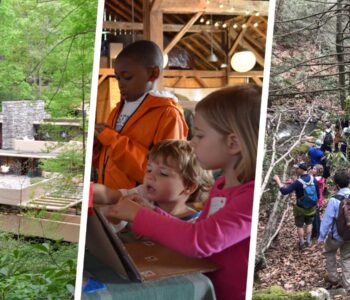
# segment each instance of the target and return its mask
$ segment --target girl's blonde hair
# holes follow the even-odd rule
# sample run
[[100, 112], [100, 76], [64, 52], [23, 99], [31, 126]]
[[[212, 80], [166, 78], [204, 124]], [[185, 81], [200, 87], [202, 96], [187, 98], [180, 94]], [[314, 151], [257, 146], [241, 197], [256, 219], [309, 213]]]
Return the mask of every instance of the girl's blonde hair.
[[261, 94], [261, 88], [256, 85], [251, 84], [243, 85], [225, 88], [212, 93], [206, 97], [196, 105], [195, 112], [200, 114], [209, 124], [215, 130], [225, 137], [232, 133], [236, 135], [240, 142], [242, 150], [235, 168], [238, 180], [242, 183], [255, 179], [255, 174], [257, 150], [260, 114]]
[[174, 169], [179, 173], [183, 180], [185, 187], [195, 184], [199, 185], [195, 192], [190, 195], [188, 202], [201, 201], [206, 200], [208, 193], [212, 186], [213, 182], [213, 178], [211, 173], [203, 169], [202, 169], [195, 156], [194, 150], [187, 141], [181, 140], [164, 140], [153, 146], [148, 155], [148, 160], [154, 160], [157, 158], [161, 158], [164, 164]]

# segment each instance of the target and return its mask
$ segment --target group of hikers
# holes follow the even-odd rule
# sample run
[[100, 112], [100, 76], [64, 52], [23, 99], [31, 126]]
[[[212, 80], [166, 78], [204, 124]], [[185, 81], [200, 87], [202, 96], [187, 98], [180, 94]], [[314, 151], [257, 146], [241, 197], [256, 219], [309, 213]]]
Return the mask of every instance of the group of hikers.
[[[326, 202], [323, 198], [327, 193], [327, 180], [331, 175], [331, 161], [326, 155], [327, 151], [330, 152], [342, 151], [347, 158], [349, 153], [348, 146], [348, 142], [350, 135], [350, 130], [345, 121], [338, 121], [335, 127], [335, 134], [333, 134], [331, 124], [327, 122], [325, 130], [322, 134], [308, 150], [309, 162], [301, 162], [294, 166], [296, 170], [297, 179], [283, 183], [277, 174], [273, 178], [278, 186], [281, 193], [285, 195], [295, 192], [296, 200], [293, 209], [298, 238], [298, 247], [301, 250], [312, 245], [312, 238], [317, 239], [317, 243], [323, 246], [323, 251], [326, 261], [326, 267], [328, 288], [335, 288], [342, 287], [350, 293], [350, 191], [349, 187], [350, 179], [350, 175], [349, 170], [343, 169], [335, 170], [333, 177], [334, 183], [337, 191], [332, 194]], [[337, 251], [340, 250], [340, 264], [342, 271], [341, 278], [337, 271]], [[324, 213], [321, 220], [319, 211], [325, 207]]]

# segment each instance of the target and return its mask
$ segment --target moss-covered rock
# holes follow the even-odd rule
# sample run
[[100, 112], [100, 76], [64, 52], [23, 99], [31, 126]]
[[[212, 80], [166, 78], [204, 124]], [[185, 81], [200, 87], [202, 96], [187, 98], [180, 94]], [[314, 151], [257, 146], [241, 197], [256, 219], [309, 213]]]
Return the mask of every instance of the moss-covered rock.
[[254, 292], [253, 297], [254, 300], [274, 300], [285, 299], [302, 300], [313, 299], [311, 295], [308, 291], [298, 292], [289, 292], [278, 286], [273, 286], [269, 288], [262, 290], [258, 290]]
[[295, 147], [292, 151], [292, 155], [298, 155], [305, 154], [307, 153], [310, 146], [309, 144], [305, 143], [301, 144], [300, 144]]

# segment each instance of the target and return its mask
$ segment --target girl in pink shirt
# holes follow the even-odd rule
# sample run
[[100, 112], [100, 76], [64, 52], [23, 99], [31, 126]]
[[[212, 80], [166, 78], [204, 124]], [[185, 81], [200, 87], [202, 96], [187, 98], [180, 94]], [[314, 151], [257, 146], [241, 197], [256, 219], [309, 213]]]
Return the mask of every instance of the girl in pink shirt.
[[245, 298], [253, 199], [256, 157], [260, 111], [261, 89], [254, 85], [244, 85], [222, 89], [209, 95], [197, 104], [194, 117], [195, 133], [191, 143], [194, 148], [198, 160], [204, 169], [212, 170], [223, 169], [223, 176], [218, 178], [211, 189], [208, 199], [202, 213], [195, 223], [188, 223], [150, 209], [137, 203], [137, 196], [129, 196], [122, 198], [109, 212], [107, 216], [110, 220], [121, 219], [133, 222], [132, 229], [136, 234], [140, 234], [186, 255], [194, 257], [206, 257], [218, 266], [218, 270], [207, 274], [213, 283], [218, 300], [231, 299], [241, 300]]

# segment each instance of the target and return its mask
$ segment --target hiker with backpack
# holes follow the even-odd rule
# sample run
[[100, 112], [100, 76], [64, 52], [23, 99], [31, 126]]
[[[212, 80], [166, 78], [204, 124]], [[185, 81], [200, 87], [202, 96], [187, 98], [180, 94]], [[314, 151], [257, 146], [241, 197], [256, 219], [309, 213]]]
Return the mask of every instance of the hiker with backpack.
[[336, 255], [339, 248], [340, 252], [340, 263], [342, 271], [342, 286], [350, 293], [350, 198], [349, 200], [350, 192], [349, 186], [350, 178], [349, 173], [344, 170], [335, 172], [334, 181], [339, 189], [336, 195], [330, 198], [321, 223], [320, 234], [318, 241], [319, 245], [324, 243], [324, 253], [326, 260], [326, 264], [327, 278], [331, 288], [332, 286], [336, 287], [341, 283], [337, 269]]
[[[277, 184], [281, 193], [285, 195], [295, 192], [297, 200], [293, 210], [298, 237], [299, 238], [298, 245], [299, 249], [301, 250], [311, 245], [312, 223], [317, 210], [317, 204], [319, 197], [319, 190], [318, 186], [317, 181], [313, 176], [307, 173], [308, 168], [307, 164], [302, 162], [295, 166], [298, 179], [293, 182], [287, 186], [282, 183], [278, 175], [275, 175], [273, 178]], [[306, 226], [306, 239], [305, 241], [304, 223]]]
[[321, 164], [322, 160], [325, 159], [325, 154], [323, 150], [321, 149], [322, 143], [323, 142], [319, 139], [317, 139], [314, 146], [309, 147], [308, 151], [308, 155], [310, 158], [310, 163], [312, 167], [318, 164]]
[[335, 136], [334, 135], [331, 128], [331, 123], [327, 122], [329, 123], [326, 123], [326, 128], [324, 132], [322, 134], [320, 138], [321, 142], [322, 140], [322, 144], [321, 148], [323, 151], [327, 151], [332, 152], [333, 150], [333, 144]]

